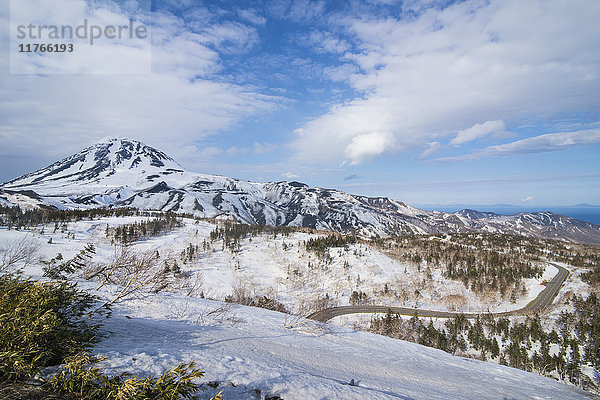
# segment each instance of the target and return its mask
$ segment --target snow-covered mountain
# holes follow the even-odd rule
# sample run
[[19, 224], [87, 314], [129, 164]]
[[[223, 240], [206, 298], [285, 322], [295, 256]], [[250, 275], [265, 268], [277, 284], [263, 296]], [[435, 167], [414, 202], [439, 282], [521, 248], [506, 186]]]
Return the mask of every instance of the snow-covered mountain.
[[393, 235], [480, 231], [526, 235], [534, 237], [557, 238], [578, 242], [600, 244], [600, 226], [549, 212], [523, 213], [507, 216], [468, 210], [451, 213], [419, 210], [404, 203], [383, 197], [368, 197], [348, 194], [334, 189], [312, 188], [300, 182], [277, 182], [259, 183], [187, 171], [165, 153], [137, 141], [123, 138], [112, 138], [99, 142], [47, 167], [4, 183], [0, 189], [0, 204], [17, 204], [31, 207], [46, 205], [63, 209], [130, 206], [142, 209], [181, 212], [212, 218], [228, 218], [252, 224], [300, 226], [379, 237]]

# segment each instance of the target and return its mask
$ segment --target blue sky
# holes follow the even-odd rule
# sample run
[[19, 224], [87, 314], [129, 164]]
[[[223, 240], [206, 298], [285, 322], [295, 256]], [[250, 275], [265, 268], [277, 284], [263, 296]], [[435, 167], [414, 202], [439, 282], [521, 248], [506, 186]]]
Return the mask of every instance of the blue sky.
[[[143, 7], [134, 12], [134, 1], [57, 0], [45, 14], [57, 20], [129, 18], [131, 13], [151, 26], [151, 73], [99, 73], [75, 68], [77, 57], [93, 57], [95, 68], [144, 60], [139, 48], [100, 42], [91, 53], [79, 52], [57, 63], [47, 56], [28, 75], [10, 74], [9, 57], [2, 57], [0, 83], [0, 178], [1, 182], [56, 161], [106, 136], [128, 136], [164, 150], [190, 170], [259, 181], [299, 180], [312, 186], [331, 187], [358, 194], [387, 196], [412, 204], [476, 204], [567, 205], [581, 203], [600, 204], [600, 2], [583, 0], [467, 1], [406, 0], [336, 1], [153, 1], [150, 14]], [[0, 32], [4, 53], [14, 52], [10, 28]], [[50, 3], [39, 0], [12, 0], [39, 12]], [[6, 26], [10, 26], [10, 8], [4, 3], [0, 17]]]

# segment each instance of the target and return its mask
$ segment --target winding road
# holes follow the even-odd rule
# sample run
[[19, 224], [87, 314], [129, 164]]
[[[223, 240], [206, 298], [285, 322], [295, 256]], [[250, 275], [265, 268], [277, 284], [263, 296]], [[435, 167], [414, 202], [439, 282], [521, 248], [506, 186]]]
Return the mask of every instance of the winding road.
[[[381, 306], [362, 305], [358, 306], [343, 306], [324, 309], [311, 314], [307, 318], [322, 322], [326, 322], [335, 317], [349, 314], [364, 313], [386, 313], [390, 311], [395, 314], [408, 315], [412, 316], [416, 314], [420, 317], [447, 318], [453, 318], [458, 315], [462, 315], [468, 318], [474, 318], [484, 313], [459, 313], [443, 311], [425, 310], [415, 308], [388, 306]], [[537, 297], [524, 307], [520, 309], [511, 311], [494, 313], [491, 315], [500, 316], [506, 316], [523, 315], [541, 312], [552, 303], [569, 274], [568, 270], [561, 266], [554, 263], [548, 263], [558, 269], [558, 272]]]

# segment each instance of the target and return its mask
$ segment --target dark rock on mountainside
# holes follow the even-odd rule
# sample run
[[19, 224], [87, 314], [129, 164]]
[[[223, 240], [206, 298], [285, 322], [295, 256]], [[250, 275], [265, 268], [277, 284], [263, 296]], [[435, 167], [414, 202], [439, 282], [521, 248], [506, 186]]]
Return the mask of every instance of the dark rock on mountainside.
[[502, 233], [563, 240], [600, 245], [600, 226], [549, 212], [521, 213], [509, 216], [466, 209], [455, 213], [419, 210], [402, 202], [383, 197], [369, 197], [348, 194], [334, 189], [312, 188], [303, 183], [292, 181], [258, 183], [187, 171], [165, 153], [134, 140], [120, 138], [104, 140], [47, 167], [4, 183], [0, 189], [0, 204], [19, 204], [31, 207], [48, 206], [65, 209], [72, 208], [111, 207], [129, 206], [147, 210], [171, 211], [189, 213], [202, 217], [234, 219], [242, 223], [299, 226], [356, 234], [371, 237], [380, 237], [411, 234], [431, 234], [461, 232], [479, 232]]

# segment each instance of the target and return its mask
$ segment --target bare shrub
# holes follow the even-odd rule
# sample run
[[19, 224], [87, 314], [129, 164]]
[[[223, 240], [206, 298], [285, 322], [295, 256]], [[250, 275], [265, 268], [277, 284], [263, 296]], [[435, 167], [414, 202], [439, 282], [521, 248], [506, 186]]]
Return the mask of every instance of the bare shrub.
[[203, 291], [204, 283], [204, 275], [199, 271], [194, 272], [185, 272], [177, 274], [173, 282], [169, 284], [169, 287], [187, 296], [198, 297], [205, 298], [204, 289]]
[[454, 311], [458, 310], [467, 305], [467, 300], [464, 295], [456, 294], [452, 294], [445, 296], [442, 300], [448, 310]]
[[243, 305], [257, 307], [267, 309], [284, 313], [288, 312], [287, 308], [281, 303], [275, 299], [264, 296], [257, 295], [251, 296], [240, 290], [235, 290], [233, 294], [229, 296], [226, 296], [225, 301], [228, 303], [235, 303]]
[[334, 333], [330, 325], [306, 318], [306, 317], [298, 315], [286, 315], [283, 326], [284, 328], [307, 334], [314, 335], [320, 335]]
[[233, 285], [232, 294], [225, 297], [225, 302], [268, 309], [271, 310], [285, 313], [289, 312], [285, 306], [275, 299], [276, 291], [272, 288], [259, 288], [256, 282], [252, 281], [244, 280], [242, 278], [238, 277]]
[[18, 265], [23, 268], [35, 261], [39, 248], [39, 243], [30, 235], [26, 235], [19, 239], [5, 242], [0, 249], [0, 253], [2, 256], [0, 260], [0, 273], [8, 272], [16, 269]]
[[199, 314], [195, 322], [202, 325], [211, 324], [218, 324], [229, 323], [233, 325], [239, 323], [244, 322], [244, 320], [232, 313], [232, 304], [226, 303], [216, 308], [212, 308], [206, 307], [204, 311]]
[[327, 308], [336, 307], [340, 304], [337, 299], [330, 298], [328, 294], [323, 295], [311, 295], [310, 297], [302, 298], [298, 298], [297, 302], [297, 306], [295, 314], [303, 316], [307, 316], [315, 312], [323, 310]]
[[156, 292], [164, 289], [168, 285], [167, 278], [163, 272], [159, 267], [159, 261], [155, 251], [135, 252], [130, 246], [121, 246], [115, 248], [115, 252], [110, 263], [86, 268], [83, 274], [84, 279], [91, 280], [98, 280], [100, 284], [97, 289], [98, 290], [107, 285], [114, 285], [115, 289], [113, 293], [113, 298], [105, 304], [108, 305], [124, 299], [132, 295], [136, 295], [143, 291], [152, 291]]

